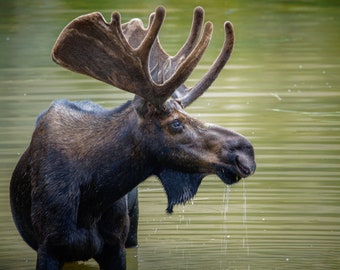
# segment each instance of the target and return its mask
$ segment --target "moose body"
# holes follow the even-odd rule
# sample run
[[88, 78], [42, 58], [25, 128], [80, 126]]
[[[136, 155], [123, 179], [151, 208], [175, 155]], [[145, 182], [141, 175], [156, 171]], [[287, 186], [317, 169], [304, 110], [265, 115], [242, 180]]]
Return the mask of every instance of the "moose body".
[[99, 264], [101, 269], [125, 269], [125, 244], [129, 228], [127, 193], [134, 192], [137, 185], [152, 175], [157, 176], [163, 185], [168, 198], [168, 210], [170, 214], [175, 204], [184, 203], [194, 196], [203, 178], [209, 174], [217, 174], [226, 184], [233, 184], [255, 172], [254, 150], [249, 141], [240, 134], [218, 126], [205, 124], [190, 116], [183, 110], [208, 88], [229, 58], [234, 40], [231, 23], [225, 23], [226, 40], [222, 50], [214, 65], [198, 85], [190, 89], [183, 84], [199, 60], [210, 40], [212, 26], [208, 22], [200, 39], [199, 34], [202, 27], [203, 11], [200, 7], [195, 10], [191, 33], [186, 43], [177, 55], [171, 58], [161, 48], [157, 39], [158, 32], [164, 18], [164, 8], [158, 8], [155, 14], [151, 15], [149, 28], [145, 30], [137, 19], [121, 26], [118, 13], [113, 14], [111, 23], [107, 24], [98, 12], [80, 17], [66, 27], [57, 41], [52, 54], [56, 62], [74, 71], [86, 74], [136, 94], [135, 98], [116, 109], [108, 110], [88, 101], [74, 102], [62, 100], [54, 102], [49, 109], [38, 118], [30, 145], [19, 161], [13, 173], [10, 190], [12, 214], [16, 225], [23, 238], [37, 253], [37, 269], [61, 269], [65, 262], [94, 258]]

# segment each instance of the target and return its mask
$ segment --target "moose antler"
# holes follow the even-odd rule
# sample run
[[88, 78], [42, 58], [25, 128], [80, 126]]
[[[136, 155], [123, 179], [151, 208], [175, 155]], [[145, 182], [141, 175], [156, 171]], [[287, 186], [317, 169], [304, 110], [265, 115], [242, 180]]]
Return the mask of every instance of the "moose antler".
[[[161, 83], [165, 81], [169, 78], [176, 72], [177, 68], [185, 58], [197, 44], [201, 31], [203, 25], [204, 11], [201, 7], [196, 7], [195, 9], [190, 33], [188, 38], [181, 50], [173, 57], [169, 56], [162, 48], [157, 38], [151, 50], [149, 64], [149, 69], [153, 78], [157, 83]], [[177, 88], [172, 97], [179, 99], [184, 107], [188, 106], [207, 90], [217, 77], [229, 59], [234, 45], [234, 33], [232, 23], [227, 21], [224, 25], [225, 31], [225, 38], [223, 46], [219, 55], [210, 69], [194, 87], [188, 88], [183, 84]], [[142, 24], [140, 20], [133, 20], [123, 25], [124, 36], [132, 43], [136, 41], [138, 45], [146, 35], [147, 30], [143, 28]], [[150, 25], [153, 18], [153, 14], [150, 17]]]
[[[174, 91], [184, 83], [198, 63], [210, 41], [212, 33], [212, 25], [209, 21], [205, 25], [201, 39], [198, 41], [197, 37], [200, 29], [202, 12], [197, 12], [194, 21], [200, 22], [198, 27], [194, 26], [194, 30], [187, 43], [174, 58], [173, 62], [176, 66], [176, 70], [172, 69], [171, 75], [163, 82], [158, 83], [151, 77], [151, 73], [149, 67], [149, 59], [154, 59], [154, 55], [150, 55], [151, 48], [156, 41], [160, 28], [165, 16], [165, 9], [162, 7], [158, 7], [154, 15], [150, 16], [150, 24], [144, 33], [144, 37], [140, 44], [132, 41], [133, 36], [127, 37], [124, 34], [122, 28], [131, 27], [133, 31], [140, 30], [141, 26], [140, 23], [128, 23], [121, 26], [119, 13], [114, 12], [110, 23], [106, 22], [101, 14], [97, 12], [79, 17], [66, 26], [58, 38], [52, 52], [52, 57], [55, 62], [73, 71], [85, 74], [112, 85], [140, 96], [154, 105], [159, 109], [163, 109], [163, 105], [168, 98], [172, 95]], [[154, 49], [164, 55], [167, 55], [158, 44]]]
[[[157, 83], [161, 83], [165, 81], [169, 78], [176, 72], [177, 68], [185, 58], [197, 44], [201, 31], [203, 25], [204, 11], [201, 7], [196, 7], [195, 9], [190, 33], [188, 38], [181, 50], [173, 57], [169, 56], [162, 48], [157, 38], [151, 50], [149, 62], [149, 69], [153, 78]], [[224, 26], [225, 30], [225, 38], [223, 46], [219, 55], [210, 69], [198, 83], [193, 88], [188, 88], [183, 84], [177, 88], [172, 97], [179, 99], [184, 107], [188, 106], [207, 90], [217, 77], [229, 59], [234, 45], [234, 32], [231, 22], [225, 22]], [[124, 36], [132, 43], [137, 41], [139, 44], [146, 34], [147, 30], [143, 28], [142, 24], [140, 20], [132, 20], [132, 21], [123, 25]], [[150, 25], [153, 18], [151, 14], [150, 21]]]

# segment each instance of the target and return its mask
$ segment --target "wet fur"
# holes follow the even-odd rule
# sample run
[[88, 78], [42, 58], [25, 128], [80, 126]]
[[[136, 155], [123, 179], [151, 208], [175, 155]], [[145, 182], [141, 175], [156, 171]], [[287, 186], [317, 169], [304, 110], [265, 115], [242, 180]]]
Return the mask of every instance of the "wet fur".
[[[117, 175], [123, 177], [124, 173], [114, 172], [115, 166], [110, 163], [110, 154], [115, 154], [114, 148], [110, 153], [111, 137], [105, 136], [109, 128], [118, 139], [114, 126], [109, 124], [115, 118], [122, 120], [118, 117], [127, 110], [131, 110], [131, 101], [113, 111], [108, 111], [95, 104], [88, 101], [74, 103], [62, 100], [54, 103], [48, 110], [38, 117], [35, 130], [29, 147], [22, 156], [13, 173], [11, 183], [11, 204], [14, 220], [19, 231], [23, 238], [33, 249], [38, 250], [40, 260], [37, 267], [43, 267], [44, 261], [44, 253], [52, 252], [56, 256], [56, 260], [46, 267], [58, 269], [63, 262], [94, 258], [103, 265], [107, 259], [106, 253], [118, 254], [109, 260], [111, 264], [121, 269], [125, 268], [125, 245], [129, 228], [129, 221], [126, 190], [120, 192], [118, 187], [113, 194], [105, 194], [105, 186], [101, 187], [95, 184], [96, 180], [104, 178], [108, 181], [102, 184], [108, 184], [111, 178]], [[127, 245], [137, 245], [137, 226], [138, 218], [135, 214], [137, 210], [137, 192], [131, 184], [133, 195], [129, 197], [131, 206], [130, 213], [133, 219], [137, 219], [133, 224], [132, 232]], [[120, 164], [123, 160], [118, 157], [116, 163]]]

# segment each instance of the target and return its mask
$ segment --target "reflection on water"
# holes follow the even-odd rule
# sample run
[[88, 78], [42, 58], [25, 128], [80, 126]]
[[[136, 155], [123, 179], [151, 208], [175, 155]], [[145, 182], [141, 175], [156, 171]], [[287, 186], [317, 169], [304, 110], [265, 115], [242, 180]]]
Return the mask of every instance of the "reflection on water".
[[[165, 215], [166, 199], [158, 180], [152, 178], [140, 185], [140, 204], [141, 210], [139, 238], [139, 248], [128, 250], [128, 269], [336, 269], [340, 267], [340, 171], [339, 167], [340, 145], [339, 105], [340, 101], [340, 54], [339, 50], [340, 10], [336, 1], [262, 1], [216, 1], [205, 6], [207, 17], [215, 26], [213, 39], [198, 68], [190, 79], [189, 84], [197, 82], [218, 53], [222, 40], [222, 22], [227, 19], [234, 23], [237, 37], [235, 49], [229, 65], [207, 93], [188, 108], [189, 112], [202, 120], [234, 129], [249, 137], [255, 147], [258, 167], [255, 175], [228, 190], [215, 176], [206, 177], [193, 203], [182, 207], [176, 207], [173, 216]], [[156, 5], [156, 1], [109, 2], [105, 1], [88, 2], [78, 1], [1, 1], [0, 8], [0, 128], [0, 269], [34, 269], [35, 253], [22, 241], [14, 227], [9, 210], [8, 191], [10, 175], [19, 157], [29, 142], [36, 116], [55, 99], [91, 99], [106, 107], [116, 106], [133, 96], [91, 79], [63, 70], [52, 63], [49, 55], [51, 47], [63, 26], [71, 19], [81, 14], [99, 10], [108, 18], [112, 8], [121, 10], [124, 21], [136, 16], [146, 19]], [[190, 26], [190, 15], [195, 4], [191, 1], [166, 4], [169, 12], [160, 38], [167, 51], [175, 52], [184, 41]], [[91, 262], [67, 265], [64, 269], [97, 269], [97, 264]]]

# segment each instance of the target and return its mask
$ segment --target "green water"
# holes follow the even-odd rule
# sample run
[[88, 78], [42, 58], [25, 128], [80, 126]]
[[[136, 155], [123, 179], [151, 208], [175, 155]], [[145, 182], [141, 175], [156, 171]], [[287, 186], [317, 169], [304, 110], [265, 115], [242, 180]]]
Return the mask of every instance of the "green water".
[[[176, 209], [172, 216], [165, 215], [166, 199], [161, 186], [155, 178], [148, 179], [140, 187], [140, 203], [139, 248], [128, 250], [128, 269], [340, 269], [340, 33], [340, 3], [336, 1], [206, 1], [54, 1], [0, 0], [0, 269], [35, 269], [35, 253], [22, 240], [15, 229], [10, 213], [8, 195], [9, 179], [16, 163], [29, 142], [36, 116], [54, 100], [63, 98], [73, 100], [90, 99], [108, 108], [120, 105], [132, 95], [81, 75], [74, 74], [55, 65], [50, 58], [51, 48], [62, 28], [76, 16], [99, 10], [109, 20], [111, 11], [120, 10], [123, 22], [138, 16], [145, 21], [159, 3], [167, 7], [167, 17], [160, 34], [162, 46], [172, 55], [182, 46], [190, 29], [192, 10], [197, 5], [202, 5], [206, 11], [206, 18], [214, 23], [213, 39], [198, 67], [189, 79], [187, 84], [192, 85], [203, 75], [218, 53], [223, 41], [223, 21], [233, 21], [236, 33], [236, 43], [231, 60], [208, 92], [186, 110], [199, 119], [236, 130], [250, 139], [255, 147], [257, 166], [255, 175], [231, 188], [230, 193], [224, 184], [214, 176], [207, 177], [203, 182], [193, 203]], [[64, 269], [99, 269], [94, 260], [86, 263], [65, 265]]]

